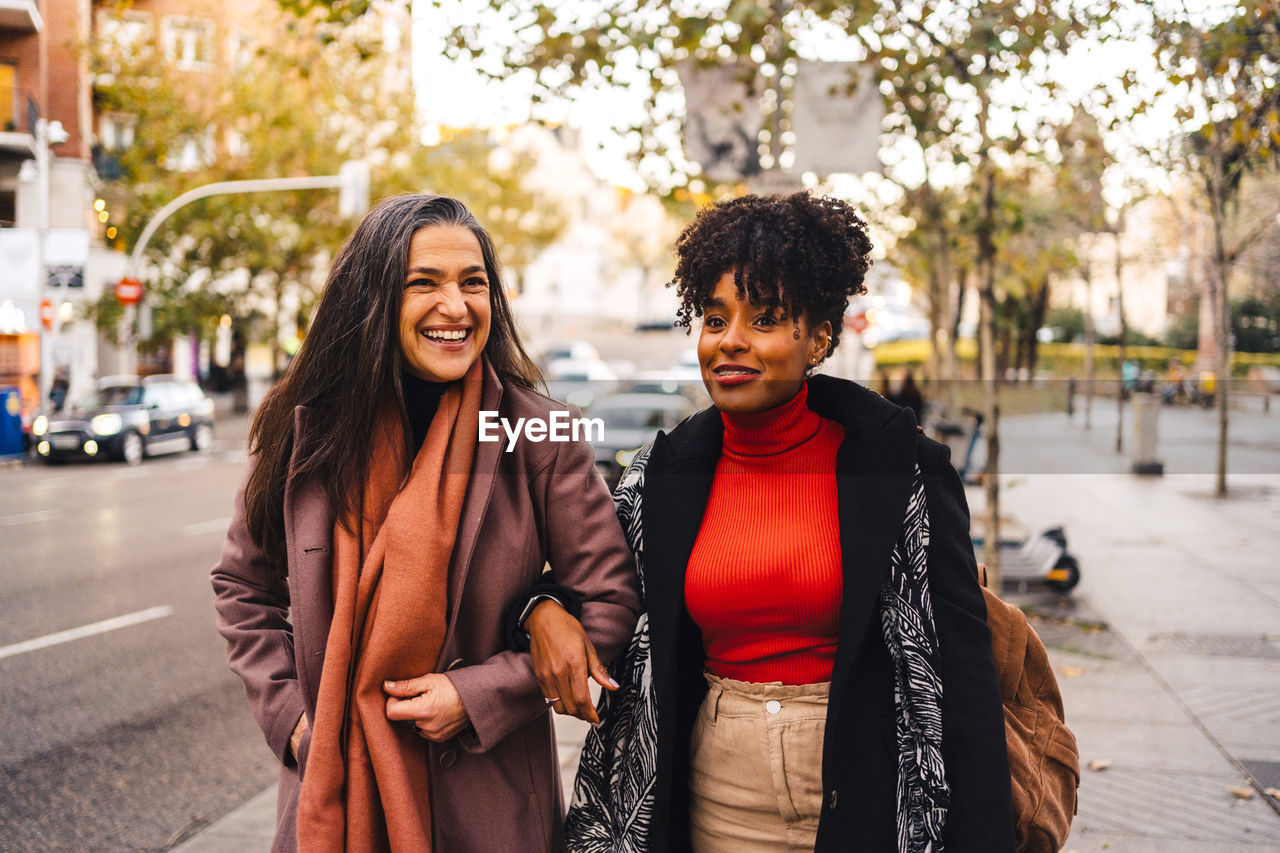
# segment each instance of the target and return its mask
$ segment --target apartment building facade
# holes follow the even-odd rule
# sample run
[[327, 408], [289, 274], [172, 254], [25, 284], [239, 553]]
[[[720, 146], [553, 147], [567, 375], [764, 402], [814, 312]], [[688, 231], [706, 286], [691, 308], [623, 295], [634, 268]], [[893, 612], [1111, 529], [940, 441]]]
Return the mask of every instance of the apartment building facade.
[[[127, 52], [140, 39], [156, 43], [179, 74], [191, 75], [193, 93], [200, 91], [200, 75], [231, 61], [247, 45], [265, 36], [263, 8], [279, 9], [267, 0], [227, 3], [210, 0], [138, 0], [125, 4], [95, 0], [0, 0], [0, 385], [20, 385], [26, 402], [44, 398], [55, 375], [69, 380], [71, 397], [90, 389], [96, 377], [135, 367], [111, 335], [100, 336], [86, 309], [125, 273], [125, 258], [115, 245], [114, 213], [101, 197], [104, 183], [120, 177], [117, 153], [141, 131], [128, 116], [104, 114], [95, 109], [94, 84], [86, 48], [93, 40]], [[174, 167], [211, 154], [197, 138], [178, 151]], [[191, 373], [193, 359], [183, 352], [167, 366]]]

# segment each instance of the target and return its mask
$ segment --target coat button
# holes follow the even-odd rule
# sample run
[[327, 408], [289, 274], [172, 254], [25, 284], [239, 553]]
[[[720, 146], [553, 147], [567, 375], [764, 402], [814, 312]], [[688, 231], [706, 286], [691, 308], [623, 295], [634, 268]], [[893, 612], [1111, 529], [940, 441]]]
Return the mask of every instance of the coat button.
[[781, 703], [776, 700], [770, 700], [765, 703], [765, 709], [769, 715], [775, 715], [779, 713], [781, 709]]
[[830, 791], [828, 801], [828, 809], [833, 812], [837, 806], [837, 791], [834, 789]]
[[447, 769], [451, 767], [456, 763], [457, 755], [455, 750], [450, 749], [442, 752], [438, 760], [440, 767]]

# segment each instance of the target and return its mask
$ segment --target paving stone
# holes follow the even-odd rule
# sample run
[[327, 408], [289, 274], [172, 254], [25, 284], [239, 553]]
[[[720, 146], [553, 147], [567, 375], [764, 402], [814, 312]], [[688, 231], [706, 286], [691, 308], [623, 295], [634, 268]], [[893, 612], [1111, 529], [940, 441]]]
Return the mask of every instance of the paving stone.
[[1238, 775], [1215, 772], [1170, 771], [1157, 767], [1120, 767], [1114, 766], [1098, 774], [1088, 771], [1090, 784], [1081, 786], [1078, 822], [1078, 832], [1103, 832], [1163, 839], [1239, 844], [1280, 844], [1280, 821], [1273, 810], [1257, 798], [1242, 801], [1227, 791], [1228, 787], [1244, 784]]

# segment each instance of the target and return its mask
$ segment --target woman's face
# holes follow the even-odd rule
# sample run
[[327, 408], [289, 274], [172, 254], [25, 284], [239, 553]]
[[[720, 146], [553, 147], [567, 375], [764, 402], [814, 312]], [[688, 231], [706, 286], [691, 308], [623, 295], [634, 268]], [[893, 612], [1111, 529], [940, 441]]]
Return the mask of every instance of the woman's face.
[[462, 378], [481, 354], [489, 336], [491, 315], [489, 283], [479, 241], [467, 227], [453, 225], [435, 225], [421, 228], [412, 236], [399, 320], [400, 343], [405, 368], [416, 377], [435, 382], [448, 382]]
[[733, 414], [747, 414], [761, 412], [786, 402], [797, 393], [808, 368], [825, 354], [832, 329], [827, 321], [812, 327], [802, 315], [799, 322], [799, 338], [795, 337], [795, 324], [779, 310], [753, 304], [737, 294], [732, 270], [721, 275], [711, 299], [705, 307], [697, 349], [703, 381], [715, 405], [723, 411]]

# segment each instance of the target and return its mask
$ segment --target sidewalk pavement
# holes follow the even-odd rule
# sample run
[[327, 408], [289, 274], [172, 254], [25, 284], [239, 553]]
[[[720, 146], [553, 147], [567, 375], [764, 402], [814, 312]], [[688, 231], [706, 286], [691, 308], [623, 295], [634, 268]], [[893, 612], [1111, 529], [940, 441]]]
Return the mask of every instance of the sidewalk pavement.
[[[1096, 412], [1092, 431], [1060, 415], [1012, 419], [1001, 435], [1015, 474], [1002, 476], [1002, 511], [1031, 532], [1062, 524], [1083, 576], [1069, 606], [1032, 607], [1057, 672], [1070, 727], [1077, 736], [1083, 769], [1078, 812], [1066, 852], [1200, 853], [1280, 849], [1280, 801], [1264, 792], [1280, 788], [1280, 576], [1274, 571], [1280, 546], [1280, 421], [1275, 414], [1233, 420], [1233, 452], [1228, 499], [1214, 499], [1212, 474], [1190, 473], [1148, 478], [1130, 475], [1128, 458], [1114, 454], [1115, 417]], [[1162, 447], [1169, 471], [1213, 471], [1212, 413], [1188, 413], [1162, 421]], [[984, 495], [971, 490], [972, 515], [979, 517]], [[1041, 473], [1043, 460], [1052, 460], [1052, 470], [1083, 473]]]
[[[1089, 433], [1063, 415], [1010, 418], [1003, 433], [1005, 450], [1020, 472], [1003, 477], [1003, 511], [1031, 531], [1062, 524], [1083, 571], [1080, 586], [1066, 599], [1033, 590], [1007, 592], [1005, 597], [1024, 606], [1047, 645], [1063, 691], [1068, 723], [1078, 739], [1082, 766], [1079, 812], [1064, 852], [1235, 853], [1280, 849], [1280, 801], [1264, 792], [1280, 788], [1280, 576], [1273, 570], [1280, 547], [1280, 449], [1271, 457], [1270, 420], [1258, 421], [1249, 461], [1265, 474], [1232, 474], [1230, 499], [1212, 499], [1212, 477], [1199, 473], [1140, 479], [1127, 473], [1128, 462], [1111, 451], [1115, 427], [1097, 413]], [[176, 849], [185, 853], [250, 853], [269, 849], [274, 825], [274, 789], [267, 790]], [[585, 724], [558, 719], [562, 774], [570, 785]], [[1177, 447], [1178, 470], [1212, 470], [1199, 443]], [[1052, 470], [1090, 473], [1037, 473], [1038, 460], [1053, 457]], [[970, 490], [974, 517], [981, 512], [982, 492]]]
[[[264, 853], [269, 850], [274, 836], [276, 817], [276, 787], [272, 786], [254, 797], [246, 803], [174, 849], [175, 853]], [[580, 752], [589, 725], [579, 720], [557, 716], [555, 720], [562, 780], [565, 786], [565, 802], [569, 799]]]

